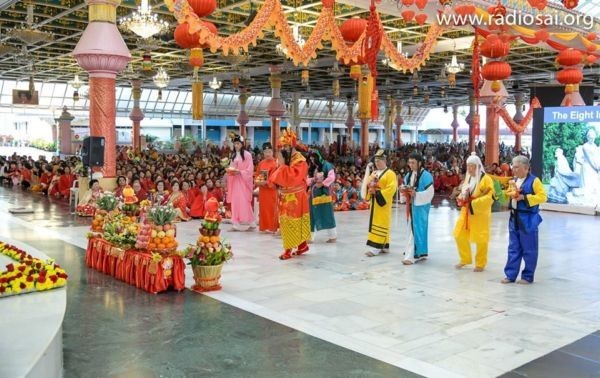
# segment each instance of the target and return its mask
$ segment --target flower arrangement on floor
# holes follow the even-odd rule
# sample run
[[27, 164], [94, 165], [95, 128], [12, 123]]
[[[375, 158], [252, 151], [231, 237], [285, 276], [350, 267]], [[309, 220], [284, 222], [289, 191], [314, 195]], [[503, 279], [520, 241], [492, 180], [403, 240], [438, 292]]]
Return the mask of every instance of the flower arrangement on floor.
[[147, 219], [151, 226], [150, 237], [147, 244], [147, 249], [151, 251], [164, 255], [169, 255], [175, 253], [177, 248], [178, 244], [175, 238], [176, 234], [176, 228], [173, 222], [175, 219], [177, 214], [175, 209], [169, 205], [164, 206], [155, 206], [149, 209], [147, 213]]
[[67, 275], [64, 270], [51, 259], [46, 261], [36, 258], [13, 246], [0, 242], [0, 253], [16, 261], [17, 262], [6, 265], [6, 270], [0, 273], [0, 297], [13, 295], [37, 291], [43, 291], [61, 287], [66, 285]]
[[196, 284], [192, 288], [194, 291], [204, 292], [222, 289], [219, 283], [223, 264], [234, 256], [230, 244], [221, 240], [219, 227], [221, 219], [219, 212], [219, 203], [212, 197], [206, 204], [207, 211], [200, 229], [200, 233], [196, 245], [189, 245], [182, 253], [184, 257], [188, 258], [193, 271]]

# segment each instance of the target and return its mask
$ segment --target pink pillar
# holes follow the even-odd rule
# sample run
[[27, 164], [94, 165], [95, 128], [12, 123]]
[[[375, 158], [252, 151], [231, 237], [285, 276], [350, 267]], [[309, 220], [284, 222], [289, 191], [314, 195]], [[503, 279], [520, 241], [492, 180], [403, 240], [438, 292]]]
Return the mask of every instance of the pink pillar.
[[272, 91], [272, 97], [267, 107], [267, 112], [271, 117], [271, 129], [270, 140], [273, 146], [274, 151], [277, 151], [278, 147], [280, 131], [280, 119], [286, 112], [285, 106], [280, 96], [281, 85], [282, 81], [281, 76], [281, 68], [277, 66], [271, 66], [270, 69], [271, 75], [270, 80]]
[[[521, 123], [524, 118], [522, 111], [523, 101], [524, 97], [523, 93], [515, 93], [515, 102], [516, 112], [513, 119], [516, 123]], [[515, 133], [515, 151], [521, 151], [522, 147], [521, 138], [521, 133]]]
[[236, 120], [239, 125], [239, 134], [246, 139], [247, 135], [246, 126], [249, 121], [249, 117], [245, 109], [248, 98], [249, 97], [245, 89], [242, 89], [239, 98], [241, 109], [239, 114]]
[[132, 80], [131, 83], [132, 87], [133, 107], [130, 113], [129, 117], [132, 122], [132, 146], [136, 151], [141, 149], [141, 138], [140, 134], [141, 126], [141, 122], [144, 118], [144, 114], [140, 108], [139, 104], [142, 90], [140, 85], [142, 84], [141, 80]]
[[475, 144], [478, 132], [478, 131], [475, 129], [479, 127], [479, 115], [475, 113], [477, 113], [477, 101], [474, 92], [471, 88], [469, 91], [469, 113], [465, 119], [465, 120], [469, 126], [469, 152], [475, 152]]
[[65, 106], [61, 115], [57, 120], [59, 127], [59, 149], [60, 153], [68, 155], [72, 154], [72, 145], [71, 124], [74, 117], [67, 111], [67, 107]]
[[401, 147], [403, 143], [402, 138], [402, 126], [404, 122], [404, 120], [402, 116], [402, 108], [403, 104], [402, 100], [396, 100], [395, 104], [396, 108], [396, 115], [394, 121], [394, 122], [396, 126], [396, 148]]
[[355, 125], [355, 121], [353, 117], [354, 102], [349, 98], [347, 101], [346, 105], [347, 105], [348, 114], [347, 118], [345, 122], [345, 126], [347, 127], [347, 146], [349, 150], [353, 149], [353, 129]]
[[451, 124], [451, 126], [453, 130], [453, 143], [457, 143], [458, 139], [458, 129], [459, 125], [458, 118], [458, 107], [457, 105], [453, 105], [452, 109], [453, 115], [453, 120]]
[[494, 105], [488, 105], [486, 109], [486, 139], [485, 160], [485, 164], [489, 165], [495, 162], [497, 163], [499, 159], [499, 116]]
[[116, 26], [116, 8], [120, 2], [119, 0], [88, 0], [89, 10], [89, 22], [85, 30], [73, 52], [73, 54], [79, 65], [89, 73], [90, 81], [89, 97], [90, 101], [90, 136], [104, 136], [105, 142], [103, 176], [109, 178], [116, 176], [116, 129], [115, 125], [116, 111], [115, 95], [116, 75], [124, 69], [130, 60], [131, 55]]

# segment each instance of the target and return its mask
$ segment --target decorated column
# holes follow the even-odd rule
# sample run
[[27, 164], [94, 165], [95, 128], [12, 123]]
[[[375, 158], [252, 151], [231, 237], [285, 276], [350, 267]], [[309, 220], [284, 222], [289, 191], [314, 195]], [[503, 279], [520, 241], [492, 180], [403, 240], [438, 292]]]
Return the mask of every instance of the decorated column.
[[241, 89], [241, 92], [239, 96], [240, 105], [241, 107], [240, 112], [236, 120], [239, 125], [239, 134], [245, 138], [247, 138], [246, 126], [249, 121], [249, 117], [246, 111], [246, 104], [249, 97], [247, 92], [245, 89]]
[[503, 83], [500, 81], [492, 82], [486, 79], [481, 90], [481, 97], [482, 103], [486, 105], [486, 137], [485, 160], [485, 164], [489, 165], [496, 162], [497, 163], [499, 159], [499, 123], [500, 117], [498, 111], [503, 105], [508, 95]]
[[475, 129], [478, 127], [478, 120], [475, 119], [478, 118], [477, 111], [477, 101], [473, 90], [469, 88], [469, 113], [465, 119], [465, 120], [469, 126], [469, 152], [474, 152], [475, 148], [476, 138], [478, 134], [478, 130]]
[[140, 105], [141, 91], [142, 93], [141, 84], [142, 84], [141, 80], [131, 80], [132, 89], [133, 107], [130, 113], [129, 118], [133, 122], [132, 139], [132, 144], [135, 151], [141, 149], [140, 131], [141, 127], [141, 122], [144, 118], [144, 114], [140, 108], [139, 103]]
[[403, 143], [402, 140], [402, 126], [404, 122], [404, 120], [402, 116], [402, 108], [403, 104], [402, 100], [395, 100], [395, 114], [394, 123], [396, 127], [396, 138], [395, 143], [397, 148], [401, 147]]
[[[516, 112], [513, 119], [518, 125], [523, 121], [524, 117], [522, 112], [522, 108], [524, 103], [524, 93], [515, 93], [515, 100]], [[514, 147], [515, 151], [521, 151], [522, 147], [521, 143], [521, 139], [522, 133], [517, 131], [515, 134], [515, 143]]]
[[116, 176], [116, 129], [115, 125], [116, 113], [116, 75], [124, 69], [130, 60], [131, 55], [116, 26], [116, 9], [121, 0], [88, 0], [89, 12], [89, 22], [81, 38], [73, 51], [73, 55], [79, 65], [89, 73], [89, 104], [90, 136], [104, 136], [105, 142], [103, 177], [112, 178]]
[[277, 66], [271, 66], [270, 69], [271, 75], [270, 80], [272, 91], [272, 97], [267, 107], [267, 113], [271, 118], [271, 129], [270, 140], [273, 145], [273, 149], [276, 150], [279, 141], [280, 127], [280, 121], [286, 110], [283, 102], [280, 96], [281, 84], [282, 81], [281, 76], [281, 68]]
[[351, 98], [348, 98], [346, 105], [347, 105], [348, 115], [346, 120], [345, 123], [347, 130], [346, 135], [347, 133], [347, 145], [349, 149], [353, 149], [353, 129], [355, 125], [355, 121], [353, 115], [354, 103]]
[[72, 149], [72, 145], [71, 124], [74, 118], [67, 110], [67, 106], [64, 106], [60, 117], [55, 120], [58, 122], [59, 134], [58, 140], [59, 142], [59, 152], [62, 154], [69, 155], [73, 153]]
[[364, 158], [368, 157], [369, 151], [369, 130], [368, 132], [369, 121], [372, 117], [372, 113], [371, 102], [374, 83], [374, 79], [369, 70], [365, 69], [362, 73], [358, 86], [358, 102], [359, 106], [358, 111], [358, 117], [361, 122], [361, 129], [360, 133], [361, 145], [361, 156]]
[[393, 148], [392, 136], [394, 107], [393, 101], [392, 97], [388, 95], [385, 104], [385, 116], [384, 120], [385, 136], [384, 144], [385, 148]]
[[458, 139], [458, 129], [459, 125], [458, 118], [458, 105], [453, 105], [452, 108], [453, 120], [451, 124], [452, 130], [453, 128], [453, 143], [457, 143]]

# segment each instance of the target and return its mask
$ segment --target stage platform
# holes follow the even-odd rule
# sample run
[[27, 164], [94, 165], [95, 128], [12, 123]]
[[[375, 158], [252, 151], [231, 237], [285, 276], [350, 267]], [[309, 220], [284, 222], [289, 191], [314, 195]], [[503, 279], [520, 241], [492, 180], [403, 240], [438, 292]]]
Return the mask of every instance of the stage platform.
[[[430, 260], [407, 267], [401, 263], [405, 237], [404, 208], [402, 204], [394, 212], [391, 254], [370, 258], [364, 257], [368, 212], [336, 213], [339, 238], [337, 244], [324, 244], [326, 235], [319, 235], [309, 254], [287, 261], [280, 261], [281, 240], [275, 236], [253, 232], [233, 232], [230, 225], [223, 225], [223, 237], [231, 241], [236, 256], [223, 270], [222, 291], [207, 294], [212, 298], [392, 365], [429, 377], [493, 377], [507, 372], [596, 331], [600, 322], [600, 282], [597, 278], [597, 267], [600, 263], [596, 237], [600, 224], [600, 218], [543, 211], [544, 221], [540, 227], [540, 255], [535, 284], [530, 286], [500, 284], [506, 257], [508, 212], [493, 213], [488, 269], [482, 273], [474, 273], [471, 268], [457, 270], [453, 267], [458, 259], [451, 231], [459, 212], [446, 206], [432, 209], [430, 217]], [[39, 213], [29, 215], [11, 216], [11, 220], [37, 233], [85, 248], [87, 226], [42, 227], [49, 225]], [[200, 220], [177, 224], [180, 246], [196, 241]], [[187, 286], [192, 284], [192, 271], [187, 269]]]

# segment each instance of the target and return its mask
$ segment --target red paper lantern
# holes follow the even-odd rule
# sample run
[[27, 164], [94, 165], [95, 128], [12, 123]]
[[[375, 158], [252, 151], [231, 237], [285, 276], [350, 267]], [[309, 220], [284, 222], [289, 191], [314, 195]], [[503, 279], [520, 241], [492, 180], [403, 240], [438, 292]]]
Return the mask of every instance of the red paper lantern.
[[402, 0], [402, 5], [406, 6], [409, 7], [407, 6], [411, 6], [413, 5], [415, 0]]
[[594, 55], [588, 55], [586, 58], [586, 62], [591, 65], [596, 63], [597, 59], [598, 58]]
[[550, 35], [549, 36], [549, 32], [547, 30], [543, 28], [535, 32], [535, 37], [540, 41], [544, 42], [548, 40]]
[[401, 12], [401, 15], [405, 22], [407, 23], [411, 22], [414, 18], [415, 16], [415, 12], [411, 10], [405, 10]]
[[580, 68], [572, 67], [568, 67], [570, 68], [565, 68], [559, 71], [556, 76], [556, 80], [560, 83], [564, 85], [575, 85], [580, 83], [583, 79], [583, 74]]
[[586, 39], [590, 40], [588, 41], [593, 41], [597, 39], [597, 34], [593, 32], [591, 32], [587, 34]]
[[188, 3], [194, 12], [199, 17], [205, 17], [213, 13], [216, 8], [217, 8], [217, 4], [216, 0], [188, 0]]
[[346, 42], [356, 42], [361, 36], [364, 32], [367, 26], [367, 20], [359, 18], [352, 18], [343, 22], [339, 28], [341, 33], [343, 37]]
[[423, 10], [426, 7], [428, 0], [415, 0], [415, 3], [417, 7], [419, 10]]
[[199, 40], [199, 33], [189, 34], [189, 24], [186, 22], [178, 25], [174, 32], [174, 38], [177, 45], [182, 48], [185, 49], [200, 47]]
[[414, 18], [417, 24], [419, 25], [423, 25], [427, 19], [428, 18], [427, 14], [421, 13], [422, 14], [417, 14]]
[[480, 54], [488, 58], [498, 58], [503, 57], [509, 54], [510, 49], [510, 45], [508, 43], [504, 42], [495, 35], [491, 35], [480, 45]]
[[470, 15], [475, 13], [475, 6], [468, 4], [463, 4], [456, 6], [454, 9], [456, 14], [463, 16], [465, 16]]
[[588, 48], [586, 48], [588, 52], [593, 52], [597, 50], [597, 46], [595, 44], [591, 44], [586, 47]]
[[323, 7], [328, 8], [333, 8], [334, 4], [335, 4], [335, 0], [322, 0]]
[[483, 78], [489, 81], [492, 81], [492, 85], [491, 88], [494, 92], [498, 92], [501, 88], [500, 82], [509, 78], [512, 72], [511, 66], [507, 62], [501, 61], [490, 61], [483, 66], [481, 72]]
[[[218, 34], [218, 30], [216, 26], [211, 22], [203, 20], [200, 21], [209, 29], [209, 31], [213, 34]], [[200, 46], [200, 47], [205, 48], [209, 48], [210, 46], [210, 45], [206, 43], [201, 45]]]
[[563, 0], [563, 5], [568, 9], [573, 9], [577, 7], [578, 5], [578, 0]]
[[582, 63], [583, 58], [583, 54], [578, 50], [572, 48], [568, 48], [561, 51], [558, 55], [557, 60], [556, 58], [557, 63], [563, 66], [572, 66], [577, 65]]
[[547, 0], [538, 0], [537, 4], [536, 4], [535, 8], [541, 11], [542, 10], [544, 10], [547, 6]]

